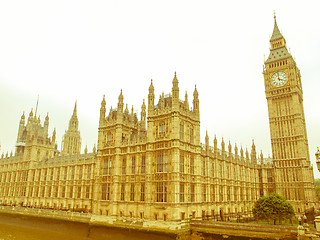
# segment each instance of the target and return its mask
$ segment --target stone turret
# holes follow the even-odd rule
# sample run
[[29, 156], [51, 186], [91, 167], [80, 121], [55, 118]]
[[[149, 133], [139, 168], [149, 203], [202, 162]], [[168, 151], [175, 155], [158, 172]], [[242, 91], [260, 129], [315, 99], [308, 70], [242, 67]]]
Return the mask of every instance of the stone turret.
[[154, 99], [155, 97], [154, 92], [154, 88], [153, 83], [151, 78], [151, 82], [149, 87], [148, 102], [148, 115], [152, 115], [153, 114], [154, 106]]
[[69, 127], [65, 134], [63, 138], [62, 145], [62, 152], [61, 150], [62, 155], [69, 155], [80, 154], [81, 146], [81, 141], [80, 132], [78, 129], [79, 121], [78, 123], [77, 110], [77, 102], [75, 102], [74, 110], [70, 120], [69, 123]]
[[179, 110], [179, 93], [178, 80], [176, 74], [176, 73], [175, 71], [174, 77], [172, 83], [172, 106], [173, 110]]

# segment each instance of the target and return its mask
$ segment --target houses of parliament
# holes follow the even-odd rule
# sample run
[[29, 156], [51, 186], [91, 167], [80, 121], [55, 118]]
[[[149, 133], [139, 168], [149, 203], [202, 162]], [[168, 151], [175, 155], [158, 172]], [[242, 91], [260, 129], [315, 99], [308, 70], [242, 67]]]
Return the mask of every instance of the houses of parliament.
[[315, 206], [318, 202], [315, 191], [313, 171], [310, 161], [303, 104], [303, 97], [300, 71], [287, 48], [285, 39], [279, 30], [275, 17], [273, 31], [270, 41], [270, 55], [264, 63], [263, 72], [268, 109], [272, 150], [272, 158], [264, 158], [262, 154], [257, 154], [254, 142], [249, 150], [231, 146], [230, 142], [219, 141], [206, 135], [204, 144], [200, 142], [200, 105], [197, 88], [193, 89], [193, 100], [189, 104], [187, 92], [183, 98], [179, 91], [179, 82], [177, 74], [173, 76], [171, 93], [161, 95], [156, 103], [152, 79], [149, 86], [148, 99], [142, 102], [140, 116], [125, 106], [122, 91], [120, 92], [117, 106], [106, 109], [107, 99], [104, 95], [101, 103], [97, 145], [91, 153], [86, 149], [81, 154], [81, 136], [78, 128], [77, 103], [74, 109], [62, 141], [61, 150], [57, 149], [55, 129], [50, 137], [48, 132], [49, 122], [48, 114], [42, 125], [39, 116], [31, 110], [28, 116], [22, 115], [19, 124], [15, 153], [0, 157], [0, 202], [5, 205], [19, 205], [28, 207], [70, 210], [77, 209], [86, 209], [97, 215], [101, 215], [109, 219], [129, 219], [143, 221], [158, 221], [178, 222], [210, 217], [217, 218], [235, 215], [250, 215], [253, 205], [258, 198], [273, 192], [283, 195], [293, 206], [297, 214]]

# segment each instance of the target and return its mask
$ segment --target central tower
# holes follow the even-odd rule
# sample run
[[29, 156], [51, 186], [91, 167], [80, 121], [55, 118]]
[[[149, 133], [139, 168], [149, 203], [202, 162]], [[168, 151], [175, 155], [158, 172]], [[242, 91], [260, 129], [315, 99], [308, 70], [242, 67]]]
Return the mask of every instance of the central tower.
[[269, 119], [271, 139], [272, 151], [275, 169], [275, 174], [276, 192], [286, 197], [293, 205], [298, 213], [314, 206], [316, 200], [313, 171], [310, 162], [303, 103], [303, 95], [300, 70], [298, 68], [295, 61], [287, 49], [286, 42], [277, 25], [276, 18], [274, 16], [274, 27], [270, 42], [270, 54], [264, 64], [264, 75], [265, 91], [268, 104]]

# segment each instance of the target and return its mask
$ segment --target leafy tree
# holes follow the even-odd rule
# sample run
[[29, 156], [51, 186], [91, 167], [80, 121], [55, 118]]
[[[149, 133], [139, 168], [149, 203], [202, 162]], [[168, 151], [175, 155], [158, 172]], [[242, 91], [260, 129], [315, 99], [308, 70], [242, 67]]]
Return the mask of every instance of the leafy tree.
[[295, 215], [294, 210], [291, 204], [282, 196], [276, 193], [272, 193], [267, 196], [260, 197], [255, 203], [255, 204], [252, 211], [254, 216], [258, 219], [269, 220], [273, 220], [275, 225], [276, 224], [276, 220], [279, 219], [279, 223], [280, 225], [282, 219], [289, 219]]

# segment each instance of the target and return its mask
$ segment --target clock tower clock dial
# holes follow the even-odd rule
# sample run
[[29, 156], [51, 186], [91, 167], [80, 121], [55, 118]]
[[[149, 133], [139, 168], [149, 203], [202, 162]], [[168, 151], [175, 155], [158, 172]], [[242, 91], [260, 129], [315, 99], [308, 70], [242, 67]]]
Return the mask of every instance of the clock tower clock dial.
[[303, 105], [303, 96], [300, 71], [297, 66], [295, 61], [287, 49], [286, 42], [277, 25], [276, 18], [274, 18], [274, 29], [270, 41], [270, 54], [265, 62], [263, 71], [266, 97], [268, 104], [269, 119], [274, 173], [275, 178], [272, 190], [282, 195], [291, 202], [296, 212], [300, 212], [304, 211], [308, 208], [315, 206], [317, 200], [314, 183], [313, 169], [310, 163], [308, 143]]
[[277, 72], [273, 74], [271, 78], [271, 84], [276, 87], [280, 87], [286, 84], [286, 83], [288, 79], [287, 74], [284, 72]]

